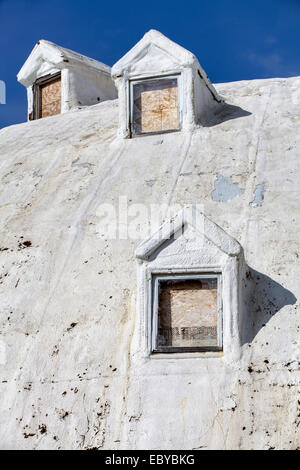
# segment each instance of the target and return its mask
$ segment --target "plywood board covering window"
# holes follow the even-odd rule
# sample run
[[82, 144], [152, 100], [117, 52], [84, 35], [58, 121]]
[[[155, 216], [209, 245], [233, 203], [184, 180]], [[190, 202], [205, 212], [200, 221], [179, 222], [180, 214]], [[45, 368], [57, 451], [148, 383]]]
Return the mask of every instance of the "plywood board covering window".
[[35, 87], [35, 119], [37, 119], [56, 115], [61, 113], [61, 73], [48, 77], [43, 77], [36, 82]]
[[163, 351], [174, 350], [217, 350], [221, 349], [221, 338], [220, 297], [218, 277], [202, 277], [194, 278], [189, 278], [159, 279], [157, 286], [157, 305], [155, 314], [157, 317], [155, 321], [156, 325], [156, 335], [154, 349]]
[[179, 109], [178, 90], [178, 78], [169, 78], [167, 79], [144, 80], [132, 83], [131, 94], [132, 105], [131, 108], [131, 129], [133, 134], [156, 133], [163, 132], [180, 129]]

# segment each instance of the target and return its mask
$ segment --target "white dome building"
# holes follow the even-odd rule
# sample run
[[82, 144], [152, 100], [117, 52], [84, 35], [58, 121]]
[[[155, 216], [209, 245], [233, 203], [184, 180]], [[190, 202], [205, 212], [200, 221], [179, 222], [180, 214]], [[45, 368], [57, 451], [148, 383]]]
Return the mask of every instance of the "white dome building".
[[299, 390], [300, 350], [299, 346], [300, 250], [300, 162], [299, 157], [300, 123], [300, 77], [249, 81], [212, 85], [194, 55], [152, 30], [112, 68], [112, 75], [119, 92], [119, 101], [111, 96], [99, 104], [88, 106], [0, 130], [0, 210], [1, 214], [0, 251], [0, 307], [1, 314], [0, 359], [0, 443], [6, 449], [299, 449]]

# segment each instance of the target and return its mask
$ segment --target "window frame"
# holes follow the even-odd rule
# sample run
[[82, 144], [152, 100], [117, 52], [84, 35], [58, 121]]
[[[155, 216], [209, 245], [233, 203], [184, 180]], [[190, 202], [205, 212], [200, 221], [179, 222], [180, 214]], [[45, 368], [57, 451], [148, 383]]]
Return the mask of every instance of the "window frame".
[[[200, 272], [197, 273], [152, 274], [151, 279], [151, 330], [150, 334], [151, 342], [151, 349], [150, 354], [165, 354], [197, 352], [223, 352], [223, 313], [222, 290], [222, 274], [219, 272], [215, 273], [207, 272]], [[217, 326], [218, 338], [218, 346], [199, 346], [195, 347], [191, 346], [187, 347], [167, 347], [158, 346], [158, 313], [159, 291], [159, 282], [163, 281], [182, 280], [194, 280], [203, 279], [212, 278], [217, 279], [217, 298], [218, 322]]]
[[59, 72], [54, 74], [49, 74], [45, 76], [38, 78], [35, 82], [33, 86], [33, 120], [37, 120], [42, 118], [41, 113], [41, 86], [43, 86], [55, 81], [59, 78], [60, 78], [61, 82], [61, 108], [62, 106], [62, 74], [63, 73]]
[[[181, 73], [173, 73], [173, 74], [154, 76], [135, 78], [129, 80], [128, 100], [129, 102], [129, 128], [130, 138], [140, 137], [150, 135], [156, 135], [174, 132], [180, 132], [182, 129], [182, 99], [181, 86], [182, 80]], [[153, 81], [157, 81], [170, 80], [173, 79], [177, 79], [178, 107], [178, 128], [174, 129], [165, 130], [149, 132], [133, 133], [133, 90], [134, 86], [143, 83]]]

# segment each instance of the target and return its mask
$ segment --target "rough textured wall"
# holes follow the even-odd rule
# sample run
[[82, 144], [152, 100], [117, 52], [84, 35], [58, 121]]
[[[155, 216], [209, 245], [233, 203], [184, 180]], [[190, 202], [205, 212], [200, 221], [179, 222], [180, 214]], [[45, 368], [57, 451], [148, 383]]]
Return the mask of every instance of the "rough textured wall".
[[[101, 103], [89, 108], [0, 130], [1, 225], [0, 242], [0, 357], [0, 438], [1, 448], [100, 448], [135, 448], [294, 449], [300, 447], [299, 430], [300, 419], [299, 278], [299, 198], [300, 77], [232, 83], [215, 86], [228, 103], [212, 123], [191, 133], [175, 133], [124, 140], [116, 140], [118, 112], [117, 101]], [[229, 364], [221, 358], [144, 361], [139, 368], [134, 368], [130, 352], [136, 319], [136, 270], [134, 249], [140, 240], [109, 240], [101, 236], [99, 206], [105, 202], [117, 205], [120, 194], [128, 197], [128, 203], [201, 203], [208, 216], [238, 240], [244, 248], [248, 280], [255, 286], [245, 326], [241, 361]]]
[[68, 71], [68, 107], [71, 109], [81, 106], [90, 106], [106, 100], [109, 100], [117, 98], [117, 92], [109, 73], [105, 74], [104, 72], [100, 73], [96, 70], [80, 67], [75, 68], [70, 68]]

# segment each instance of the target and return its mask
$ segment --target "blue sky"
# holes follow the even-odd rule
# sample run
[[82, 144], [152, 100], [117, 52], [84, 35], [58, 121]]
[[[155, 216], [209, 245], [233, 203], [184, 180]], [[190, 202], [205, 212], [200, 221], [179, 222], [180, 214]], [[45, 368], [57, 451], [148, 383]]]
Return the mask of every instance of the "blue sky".
[[0, 0], [0, 80], [5, 81], [7, 90], [6, 105], [0, 104], [0, 127], [26, 121], [26, 89], [16, 81], [16, 75], [36, 43], [40, 39], [46, 39], [111, 65], [121, 57], [151, 28], [157, 29], [195, 54], [213, 82], [223, 82], [259, 78], [284, 77], [300, 75], [299, 47], [300, 43], [300, 0], [159, 0], [102, 1], [90, 0]]

